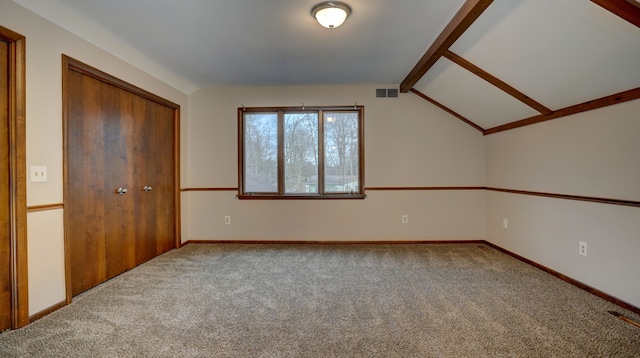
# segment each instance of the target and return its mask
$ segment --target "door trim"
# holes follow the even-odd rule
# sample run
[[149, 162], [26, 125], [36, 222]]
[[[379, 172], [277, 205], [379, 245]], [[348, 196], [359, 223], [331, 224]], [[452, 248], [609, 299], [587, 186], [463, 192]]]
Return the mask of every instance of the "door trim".
[[26, 104], [26, 37], [0, 26], [0, 38], [9, 43], [9, 144], [10, 166], [9, 170], [10, 184], [10, 213], [11, 217], [10, 244], [11, 267], [10, 271], [12, 303], [11, 304], [11, 329], [21, 328], [29, 323], [28, 292], [27, 214], [26, 207], [26, 134], [25, 126]]
[[[63, 140], [63, 206], [67, 201], [69, 191], [68, 172], [68, 155], [69, 151], [68, 132], [68, 101], [67, 80], [69, 71], [74, 71], [91, 77], [167, 107], [174, 110], [174, 151], [173, 155], [174, 169], [174, 187], [175, 217], [174, 221], [175, 233], [175, 239], [174, 248], [179, 248], [181, 244], [180, 181], [180, 109], [179, 105], [115, 77], [84, 63], [62, 54], [62, 98]], [[70, 244], [68, 241], [67, 210], [65, 210], [64, 240], [65, 258], [66, 303], [71, 304], [72, 298]]]

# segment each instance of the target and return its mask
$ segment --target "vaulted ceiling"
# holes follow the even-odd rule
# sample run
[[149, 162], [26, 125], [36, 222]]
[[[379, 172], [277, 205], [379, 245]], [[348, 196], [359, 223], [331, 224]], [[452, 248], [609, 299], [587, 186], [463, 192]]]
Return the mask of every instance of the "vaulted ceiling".
[[[402, 92], [413, 92], [487, 134], [513, 127], [513, 123], [532, 123], [640, 97], [640, 0], [348, 0], [354, 12], [342, 27], [330, 30], [317, 25], [309, 11], [319, 0], [41, 0], [14, 0], [14, 1], [187, 93], [205, 87], [238, 85], [397, 84]], [[621, 17], [600, 5], [619, 11]]]

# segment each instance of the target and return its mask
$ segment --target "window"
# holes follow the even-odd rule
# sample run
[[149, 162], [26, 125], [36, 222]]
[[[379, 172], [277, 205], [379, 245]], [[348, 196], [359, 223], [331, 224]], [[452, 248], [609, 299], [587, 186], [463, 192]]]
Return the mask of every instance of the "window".
[[239, 138], [239, 199], [317, 199], [364, 198], [364, 185], [363, 106], [347, 106], [341, 107], [287, 108], [238, 108]]

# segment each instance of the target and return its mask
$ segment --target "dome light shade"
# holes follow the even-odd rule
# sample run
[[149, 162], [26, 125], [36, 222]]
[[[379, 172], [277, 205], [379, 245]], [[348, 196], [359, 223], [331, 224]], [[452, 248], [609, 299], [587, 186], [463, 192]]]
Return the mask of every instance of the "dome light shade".
[[344, 3], [335, 1], [326, 1], [316, 5], [312, 8], [311, 13], [313, 16], [323, 27], [331, 29], [339, 27], [344, 22], [351, 12], [350, 6]]

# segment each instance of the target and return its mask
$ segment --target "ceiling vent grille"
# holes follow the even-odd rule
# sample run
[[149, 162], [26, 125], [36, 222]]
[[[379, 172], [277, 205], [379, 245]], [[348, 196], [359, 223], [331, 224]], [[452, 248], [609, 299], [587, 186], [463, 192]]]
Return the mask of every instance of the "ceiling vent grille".
[[391, 88], [389, 89], [376, 89], [376, 97], [379, 98], [384, 98], [388, 97], [390, 98], [394, 98], [398, 97], [398, 89], [396, 88]]

